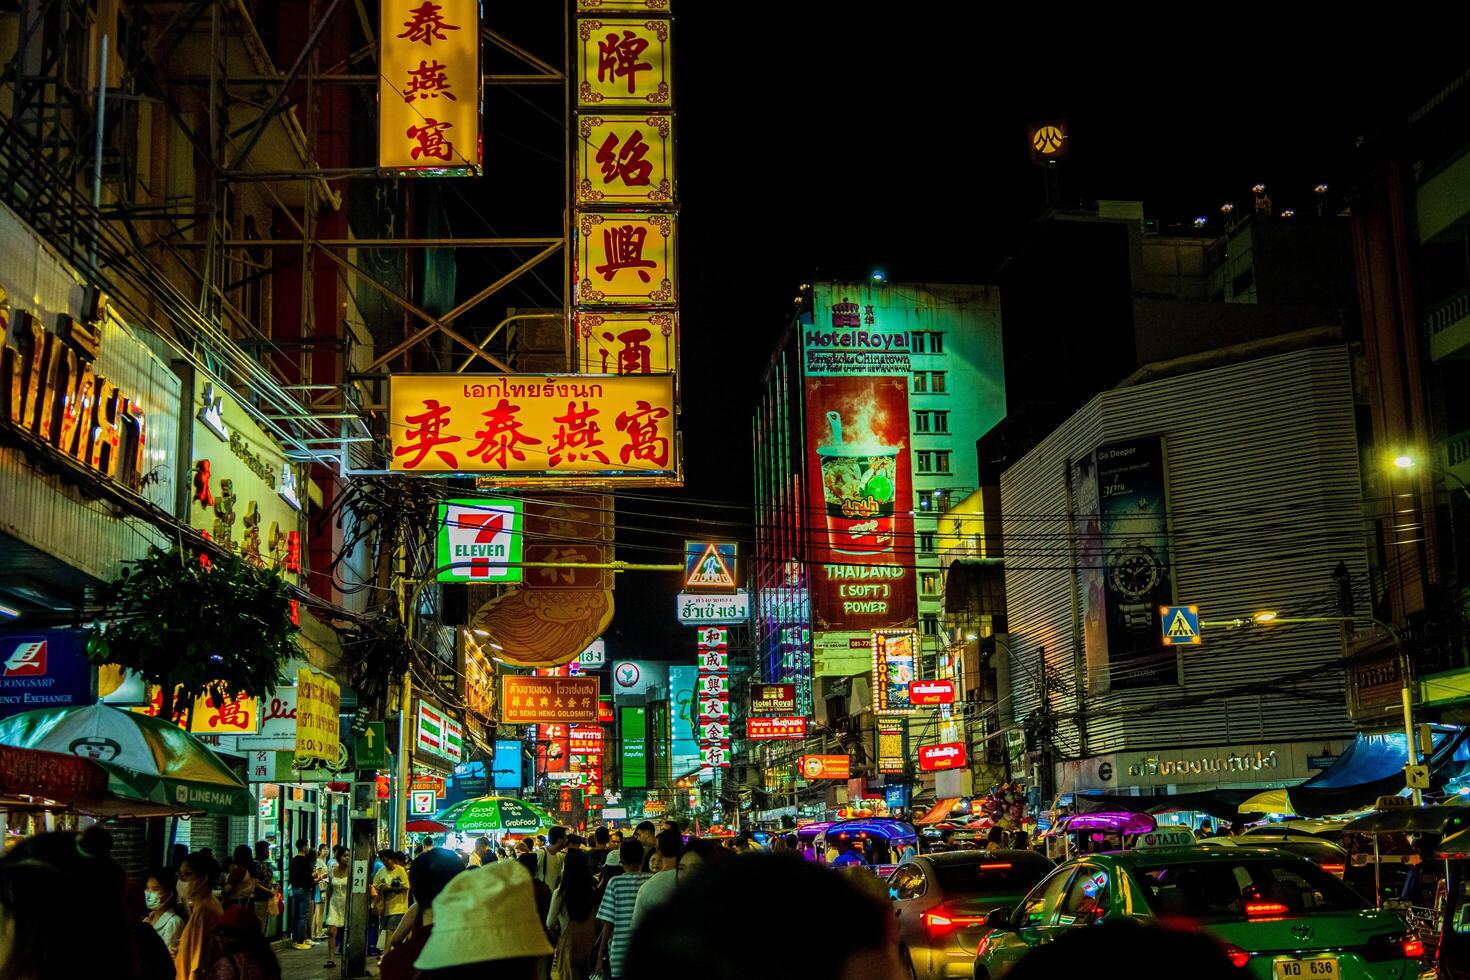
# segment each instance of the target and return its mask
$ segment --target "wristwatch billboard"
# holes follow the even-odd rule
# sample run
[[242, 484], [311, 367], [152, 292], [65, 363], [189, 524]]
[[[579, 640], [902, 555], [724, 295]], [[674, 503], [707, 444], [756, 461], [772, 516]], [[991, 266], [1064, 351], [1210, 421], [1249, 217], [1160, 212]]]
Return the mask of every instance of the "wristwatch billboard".
[[1109, 556], [1107, 573], [1108, 583], [1120, 600], [1119, 608], [1125, 627], [1135, 631], [1153, 627], [1152, 594], [1161, 577], [1161, 563], [1148, 546], [1134, 544], [1118, 550]]

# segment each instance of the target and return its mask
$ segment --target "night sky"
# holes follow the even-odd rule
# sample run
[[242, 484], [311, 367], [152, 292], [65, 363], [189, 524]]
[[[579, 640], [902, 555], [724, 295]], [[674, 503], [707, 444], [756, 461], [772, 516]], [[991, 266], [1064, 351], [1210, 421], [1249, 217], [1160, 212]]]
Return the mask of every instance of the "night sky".
[[[1064, 117], [1072, 142], [1057, 206], [1071, 209], [1103, 199], [1142, 199], [1148, 218], [1180, 227], [1202, 214], [1217, 228], [1221, 202], [1249, 207], [1251, 184], [1265, 182], [1277, 208], [1314, 209], [1313, 185], [1328, 182], [1336, 208], [1350, 183], [1354, 145], [1428, 82], [1427, 69], [1383, 59], [1355, 59], [1336, 45], [1273, 44], [1263, 36], [1234, 57], [1191, 38], [1175, 44], [1043, 20], [1000, 29], [993, 16], [945, 11], [904, 21], [893, 3], [794, 4], [742, 13], [703, 0], [674, 0], [681, 280], [686, 489], [620, 497], [620, 557], [630, 561], [673, 561], [681, 539], [737, 530], [703, 521], [748, 522], [752, 492], [750, 422], [762, 372], [803, 281], [884, 271], [890, 280], [989, 282], [1045, 205], [1042, 173], [1026, 157], [1027, 122]], [[557, 234], [562, 200], [562, 109], [559, 87], [490, 88], [487, 93], [486, 180], [459, 183], [444, 196], [456, 234]], [[609, 650], [615, 656], [683, 656], [686, 634], [672, 618], [677, 575], [621, 575]], [[486, 6], [486, 24], [557, 63], [562, 27], [552, 3]], [[560, 267], [548, 264], [539, 278], [507, 291], [502, 305], [560, 305]], [[467, 296], [506, 267], [475, 256], [460, 258], [459, 293]], [[1062, 26], [1086, 44], [1043, 40]], [[477, 319], [492, 325], [504, 311], [490, 302]], [[517, 70], [490, 52], [490, 70]]]

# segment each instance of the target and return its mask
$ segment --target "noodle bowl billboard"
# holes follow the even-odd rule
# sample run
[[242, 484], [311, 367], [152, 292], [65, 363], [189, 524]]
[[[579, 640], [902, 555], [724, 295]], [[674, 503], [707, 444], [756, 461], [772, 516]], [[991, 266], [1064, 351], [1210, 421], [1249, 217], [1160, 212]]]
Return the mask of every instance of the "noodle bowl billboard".
[[909, 334], [907, 329], [884, 329], [870, 287], [834, 285], [826, 298], [818, 291], [815, 322], [802, 328], [806, 405], [806, 443], [810, 513], [811, 597], [814, 627], [823, 631], [859, 631], [915, 625], [917, 617], [909, 430]]

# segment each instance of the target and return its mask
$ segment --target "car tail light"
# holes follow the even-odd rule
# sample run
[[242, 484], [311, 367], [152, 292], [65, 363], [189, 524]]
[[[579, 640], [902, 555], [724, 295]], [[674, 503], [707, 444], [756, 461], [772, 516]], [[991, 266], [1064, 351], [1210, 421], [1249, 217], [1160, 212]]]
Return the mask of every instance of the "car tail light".
[[1404, 939], [1402, 946], [1403, 954], [1406, 958], [1422, 958], [1425, 954], [1425, 947], [1423, 941], [1417, 938], [1411, 938]]
[[1224, 951], [1232, 966], [1238, 968], [1244, 968], [1249, 964], [1252, 954], [1239, 947], [1232, 944], [1228, 944], [1224, 947]]
[[978, 866], [980, 871], [1001, 870], [1010, 870], [1014, 866], [1010, 863], [985, 863]]
[[1250, 917], [1263, 916], [1279, 916], [1288, 913], [1289, 909], [1286, 905], [1276, 902], [1246, 902], [1245, 907], [1245, 914]]
[[986, 918], [982, 916], [956, 914], [944, 906], [939, 906], [932, 910], [922, 913], [921, 918], [929, 932], [933, 934], [940, 934], [963, 928], [972, 928], [983, 924]]
[[1345, 874], [1345, 864], [1321, 864], [1321, 868], [1339, 878], [1343, 878]]
[[1402, 932], [1378, 934], [1370, 938], [1363, 949], [1363, 958], [1370, 962], [1382, 962], [1410, 958], [1422, 958], [1426, 952], [1424, 942], [1418, 938]]

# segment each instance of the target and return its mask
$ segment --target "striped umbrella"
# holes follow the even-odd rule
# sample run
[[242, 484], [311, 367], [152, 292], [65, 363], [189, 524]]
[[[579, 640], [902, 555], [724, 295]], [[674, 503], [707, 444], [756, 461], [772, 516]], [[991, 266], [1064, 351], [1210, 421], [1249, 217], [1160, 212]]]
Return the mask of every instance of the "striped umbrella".
[[94, 761], [108, 772], [108, 790], [117, 796], [192, 811], [245, 816], [256, 812], [256, 804], [249, 790], [215, 753], [188, 733], [167, 721], [99, 703], [90, 706], [43, 709], [19, 714], [0, 721], [0, 744], [78, 756]]
[[438, 814], [434, 819], [458, 832], [480, 831], [530, 833], [553, 825], [555, 821], [544, 809], [518, 799], [496, 796], [486, 796], [454, 804]]

